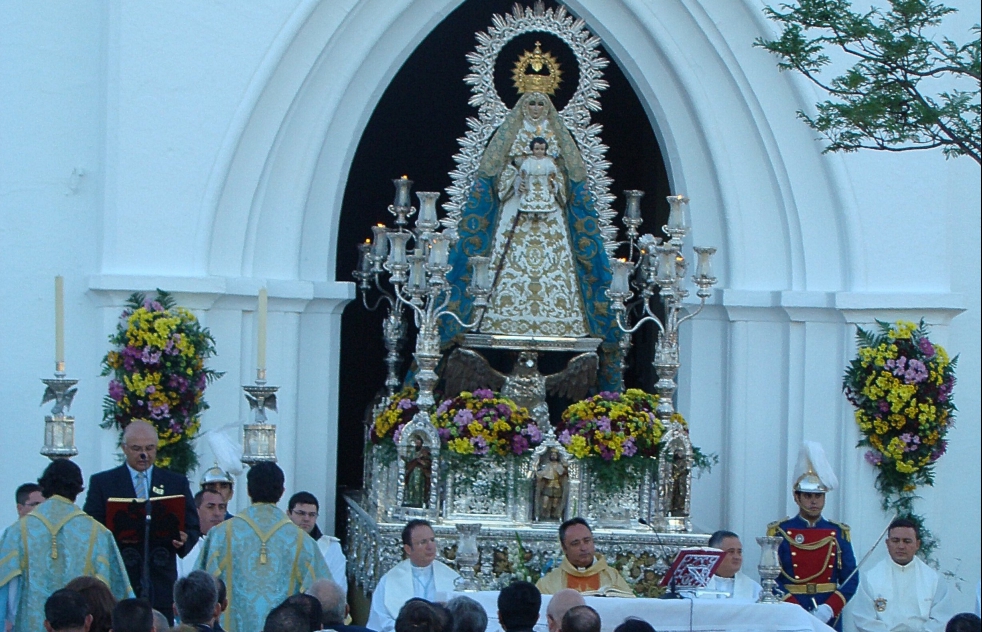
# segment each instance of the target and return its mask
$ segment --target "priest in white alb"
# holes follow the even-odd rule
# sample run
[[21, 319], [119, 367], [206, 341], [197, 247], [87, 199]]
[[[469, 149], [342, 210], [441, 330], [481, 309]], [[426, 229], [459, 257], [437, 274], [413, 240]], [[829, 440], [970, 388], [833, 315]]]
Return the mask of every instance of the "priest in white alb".
[[436, 559], [437, 546], [434, 532], [429, 522], [417, 519], [409, 521], [402, 531], [403, 549], [407, 558], [388, 571], [380, 580], [372, 596], [370, 612], [366, 627], [377, 632], [392, 632], [400, 609], [408, 600], [417, 597], [432, 601], [447, 601], [455, 589], [455, 580], [460, 576], [456, 571]]
[[705, 587], [695, 593], [695, 598], [717, 600], [726, 599], [734, 603], [753, 603], [757, 601], [761, 591], [761, 586], [748, 576], [741, 572], [743, 551], [741, 540], [737, 534], [727, 530], [719, 530], [712, 534], [708, 543], [708, 547], [720, 549], [726, 553], [716, 573]]
[[889, 556], [863, 575], [860, 587], [851, 603], [854, 621], [859, 632], [942, 632], [953, 612], [946, 583], [942, 576], [916, 556], [921, 544], [917, 523], [899, 517], [890, 524], [886, 544]]

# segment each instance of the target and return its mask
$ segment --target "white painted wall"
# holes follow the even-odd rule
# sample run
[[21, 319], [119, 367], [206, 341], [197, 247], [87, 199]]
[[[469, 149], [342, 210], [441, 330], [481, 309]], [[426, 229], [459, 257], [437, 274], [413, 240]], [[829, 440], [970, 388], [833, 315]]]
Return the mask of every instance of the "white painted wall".
[[[228, 374], [208, 391], [205, 430], [248, 416], [239, 386], [253, 380], [255, 293], [264, 284], [271, 294], [269, 379], [280, 386], [279, 453], [290, 490], [305, 486], [323, 498], [324, 525], [332, 524], [336, 436], [337, 363], [341, 307], [354, 293], [350, 284], [334, 282], [335, 234], [348, 166], [373, 106], [406, 57], [459, 0], [306, 0], [282, 2], [7, 3], [0, 19], [0, 277], [7, 306], [0, 313], [0, 394], [5, 405], [0, 466], [0, 519], [13, 520], [12, 490], [42, 470], [40, 381], [52, 373], [52, 276], [65, 274], [69, 375], [81, 381], [73, 412], [78, 420], [79, 464], [87, 474], [115, 464], [114, 437], [97, 427], [106, 380], [96, 375], [122, 301], [130, 291], [164, 287], [197, 311], [219, 342], [214, 367]], [[852, 323], [901, 317], [935, 323], [935, 337], [960, 357], [955, 395], [960, 415], [934, 489], [925, 490], [923, 508], [941, 541], [940, 565], [964, 580], [957, 606], [967, 610], [981, 569], [975, 549], [979, 520], [980, 179], [978, 166], [966, 158], [946, 162], [938, 153], [825, 155], [793, 111], [813, 104], [816, 94], [793, 75], [778, 74], [772, 59], [749, 44], [770, 27], [759, 13], [760, 2], [580, 0], [569, 4], [603, 38], [647, 105], [666, 155], [674, 188], [692, 197], [693, 243], [718, 245], [720, 287], [710, 307], [684, 330], [679, 408], [691, 420], [694, 442], [721, 455], [721, 465], [696, 485], [693, 520], [702, 528], [730, 527], [744, 534], [747, 549], [766, 523], [791, 512], [790, 471], [801, 439], [821, 439], [839, 471], [843, 489], [830, 495], [829, 516], [852, 524], [857, 552], [870, 546], [887, 518], [877, 509], [872, 472], [854, 446], [858, 436], [838, 381], [854, 351]], [[964, 0], [956, 26], [979, 22], [979, 7]]]

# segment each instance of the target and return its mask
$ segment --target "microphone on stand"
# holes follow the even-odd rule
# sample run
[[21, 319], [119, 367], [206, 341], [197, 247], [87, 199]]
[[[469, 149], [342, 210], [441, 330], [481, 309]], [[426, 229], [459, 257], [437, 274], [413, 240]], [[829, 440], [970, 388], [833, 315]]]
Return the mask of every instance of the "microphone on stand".
[[[684, 599], [676, 590], [676, 581], [674, 575], [669, 580], [669, 591], [661, 595], [658, 599]], [[646, 527], [655, 535], [656, 541], [660, 547], [664, 550], [667, 548], [656, 529], [643, 518], [639, 517], [638, 522]]]
[[152, 512], [152, 506], [148, 492], [147, 497], [144, 503], [145, 518], [143, 548], [143, 561], [141, 577], [141, 598], [150, 601], [152, 596], [152, 586], [150, 578], [150, 543]]

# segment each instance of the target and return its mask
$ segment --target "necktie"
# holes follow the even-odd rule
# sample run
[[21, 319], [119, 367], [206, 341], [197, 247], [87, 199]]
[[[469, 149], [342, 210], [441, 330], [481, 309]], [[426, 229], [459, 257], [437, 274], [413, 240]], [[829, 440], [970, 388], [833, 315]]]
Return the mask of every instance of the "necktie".
[[136, 488], [135, 486], [136, 497], [144, 499], [148, 497], [147, 492], [146, 472], [138, 472], [136, 478]]

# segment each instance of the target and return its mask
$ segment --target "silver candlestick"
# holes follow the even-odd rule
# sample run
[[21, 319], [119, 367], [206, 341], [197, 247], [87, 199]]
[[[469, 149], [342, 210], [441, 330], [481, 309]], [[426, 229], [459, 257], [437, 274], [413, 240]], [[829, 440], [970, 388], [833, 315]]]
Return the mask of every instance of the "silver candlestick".
[[39, 453], [53, 460], [60, 458], [70, 458], [79, 454], [74, 442], [74, 417], [66, 414], [77, 392], [76, 384], [78, 380], [65, 378], [65, 367], [64, 362], [56, 362], [55, 378], [41, 379], [46, 386], [41, 403], [54, 402], [50, 415], [45, 415], [44, 445]]
[[781, 603], [782, 599], [776, 593], [777, 584], [776, 579], [781, 572], [781, 568], [778, 553], [778, 549], [782, 541], [780, 536], [762, 536], [755, 539], [761, 547], [761, 558], [758, 567], [758, 572], [761, 578], [762, 590], [758, 599], [758, 603]]
[[258, 369], [256, 385], [246, 385], [242, 387], [250, 407], [254, 412], [254, 422], [243, 426], [243, 454], [241, 461], [247, 465], [251, 465], [261, 462], [276, 462], [276, 425], [268, 422], [266, 410], [276, 411], [276, 396], [277, 386], [266, 386], [266, 369]]
[[456, 528], [458, 532], [458, 542], [456, 556], [457, 567], [461, 577], [454, 581], [456, 591], [481, 591], [480, 579], [475, 572], [475, 567], [480, 561], [480, 553], [476, 542], [482, 527], [481, 523], [457, 523]]

